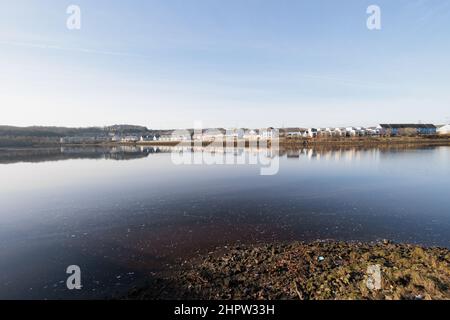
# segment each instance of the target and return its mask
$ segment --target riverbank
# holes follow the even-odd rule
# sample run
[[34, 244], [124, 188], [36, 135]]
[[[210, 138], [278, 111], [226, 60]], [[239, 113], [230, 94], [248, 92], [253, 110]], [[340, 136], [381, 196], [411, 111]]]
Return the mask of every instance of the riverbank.
[[[287, 148], [310, 147], [378, 147], [401, 146], [443, 146], [450, 145], [450, 136], [422, 136], [418, 137], [353, 137], [325, 138], [321, 137], [317, 138], [287, 138], [281, 137], [278, 141], [278, 146]], [[197, 146], [200, 142], [174, 141], [145, 141], [143, 142], [137, 142], [136, 145], [143, 146]], [[259, 146], [263, 144], [258, 141], [240, 140], [236, 140], [232, 143], [235, 147], [242, 146], [248, 147], [251, 146]], [[272, 140], [264, 141], [264, 147], [272, 145]], [[208, 146], [212, 142], [203, 141], [200, 146]], [[231, 144], [224, 141], [223, 146], [225, 147]], [[216, 141], [213, 146], [218, 146]]]
[[321, 146], [328, 147], [326, 146], [335, 147], [378, 147], [401, 146], [441, 146], [450, 145], [450, 136], [421, 136], [419, 137], [352, 137], [330, 138], [292, 138], [280, 139], [280, 145], [287, 147], [296, 147], [301, 146], [312, 147]]
[[[380, 147], [410, 145], [422, 146], [426, 145], [431, 146], [450, 146], [450, 135], [437, 135], [435, 136], [425, 136], [407, 137], [403, 136], [391, 137], [343, 137], [291, 138], [281, 137], [278, 141], [278, 146], [289, 148], [322, 146], [327, 147]], [[118, 142], [107, 141], [74, 143], [60, 143], [59, 140], [48, 140], [25, 138], [18, 141], [14, 138], [0, 137], [0, 148], [24, 148], [39, 147], [43, 148], [54, 147], [108, 147], [131, 146], [157, 146], [164, 147], [183, 146], [187, 147], [192, 146], [206, 146], [211, 145], [211, 141], [152, 141]], [[272, 140], [262, 142], [255, 140], [250, 141], [242, 139], [231, 141], [231, 145], [237, 147], [243, 146], [247, 147], [252, 146], [272, 146]], [[230, 146], [230, 142], [223, 141], [223, 147]]]
[[[266, 245], [224, 247], [181, 263], [179, 269], [152, 280], [145, 287], [132, 290], [127, 299], [270, 299], [316, 300], [331, 299], [450, 299], [450, 250], [442, 248], [425, 248], [418, 246], [402, 244], [396, 244], [386, 241], [378, 243], [356, 243], [324, 241], [309, 243], [298, 243]], [[368, 269], [376, 270], [379, 266], [382, 288], [378, 288], [376, 274], [369, 275]]]

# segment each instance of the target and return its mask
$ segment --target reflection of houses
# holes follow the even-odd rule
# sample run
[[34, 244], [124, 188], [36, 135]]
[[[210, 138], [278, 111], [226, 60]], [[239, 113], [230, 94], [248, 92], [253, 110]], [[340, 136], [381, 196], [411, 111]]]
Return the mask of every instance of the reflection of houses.
[[437, 133], [437, 129], [435, 125], [431, 124], [381, 124], [377, 127], [382, 135], [387, 135], [394, 136], [401, 135], [405, 136], [412, 135], [432, 135]]
[[304, 155], [309, 159], [317, 158], [318, 154], [316, 151], [317, 150], [311, 149], [302, 149], [301, 154]]
[[287, 149], [286, 155], [287, 153], [287, 158], [299, 158], [300, 154], [300, 150], [298, 149], [289, 149], [288, 151]]

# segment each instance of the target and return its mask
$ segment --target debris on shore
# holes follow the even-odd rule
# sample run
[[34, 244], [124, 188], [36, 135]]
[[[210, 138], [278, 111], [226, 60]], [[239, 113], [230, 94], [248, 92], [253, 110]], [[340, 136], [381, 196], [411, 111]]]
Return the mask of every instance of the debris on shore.
[[[288, 299], [312, 300], [335, 299], [412, 299], [416, 300], [429, 299], [450, 299], [450, 250], [443, 248], [426, 248], [414, 245], [396, 244], [386, 241], [375, 243], [363, 243], [324, 241], [310, 243], [295, 243], [285, 244], [225, 247], [182, 263], [177, 271], [149, 282], [147, 287], [132, 290], [127, 299], [231, 299], [242, 300], [253, 299], [273, 300]], [[377, 284], [377, 275], [370, 274], [375, 270], [379, 271]]]

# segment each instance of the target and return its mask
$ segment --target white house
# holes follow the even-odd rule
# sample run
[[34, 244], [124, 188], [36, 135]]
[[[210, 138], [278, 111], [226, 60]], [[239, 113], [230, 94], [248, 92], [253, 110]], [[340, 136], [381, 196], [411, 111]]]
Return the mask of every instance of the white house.
[[136, 142], [140, 140], [140, 138], [136, 136], [126, 136], [122, 138], [121, 137], [121, 142], [125, 142], [127, 143], [132, 142]]
[[159, 138], [159, 141], [172, 141], [172, 136], [168, 134], [161, 134]]
[[119, 142], [121, 139], [122, 138], [118, 135], [114, 135], [111, 137], [111, 141], [114, 142]]
[[346, 131], [346, 136], [350, 136], [352, 137], [357, 135], [357, 129], [354, 127], [348, 127], [344, 130]]
[[338, 128], [326, 128], [326, 132], [329, 132], [329, 135], [333, 137], [337, 136], [341, 136], [341, 130]]
[[262, 129], [262, 135], [261, 133], [262, 138], [267, 139], [272, 139], [276, 137], [277, 135], [277, 130], [272, 127], [270, 127], [266, 129]]
[[340, 127], [337, 128], [336, 127], [334, 131], [336, 136], [346, 136], [346, 128]]
[[363, 127], [358, 127], [354, 128], [356, 129], [356, 134], [360, 136], [364, 136], [367, 135], [367, 129]]
[[256, 131], [258, 130], [251, 129], [250, 130], [246, 130], [244, 133], [243, 138], [247, 140], [256, 140], [260, 137], [258, 132]]
[[315, 128], [309, 128], [305, 131], [304, 135], [307, 137], [317, 137], [318, 133], [318, 130]]
[[450, 134], [450, 124], [449, 124], [441, 126], [437, 129], [437, 133], [441, 135], [445, 135]]
[[296, 128], [285, 128], [281, 130], [284, 132], [285, 137], [291, 138], [298, 137], [302, 137], [306, 129]]
[[212, 142], [213, 141], [218, 141], [223, 140], [226, 134], [226, 130], [221, 128], [210, 128], [208, 129], [202, 129], [201, 133], [196, 133], [192, 136], [193, 140], [197, 140], [208, 141]]
[[328, 128], [328, 127], [326, 128], [319, 128], [318, 131], [318, 135], [322, 136], [323, 137], [329, 137], [333, 135], [332, 132], [333, 131], [335, 130], [332, 128]]
[[190, 141], [191, 139], [191, 135], [188, 133], [178, 133], [174, 132], [170, 137], [170, 141]]
[[380, 135], [380, 129], [379, 129], [376, 127], [370, 127], [366, 129], [366, 135], [373, 136]]
[[233, 138], [240, 139], [244, 138], [244, 130], [242, 129], [226, 129], [225, 137], [226, 136], [228, 138]]
[[155, 135], [151, 134], [153, 135], [147, 135], [141, 136], [140, 141], [143, 142], [159, 141], [160, 140], [160, 136], [159, 135]]

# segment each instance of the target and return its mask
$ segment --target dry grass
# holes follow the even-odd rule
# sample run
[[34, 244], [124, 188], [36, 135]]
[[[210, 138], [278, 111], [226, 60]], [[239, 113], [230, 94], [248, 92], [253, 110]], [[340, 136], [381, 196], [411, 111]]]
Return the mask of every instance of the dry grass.
[[[334, 242], [301, 243], [229, 248], [224, 252], [220, 251], [185, 262], [180, 270], [154, 283], [149, 287], [136, 290], [129, 297], [134, 299], [311, 299], [315, 300], [336, 299], [450, 299], [450, 250], [439, 248], [424, 248], [415, 246], [386, 243], [371, 244]], [[369, 265], [380, 265], [382, 285], [380, 290], [370, 290], [366, 285], [368, 277], [366, 272]]]

